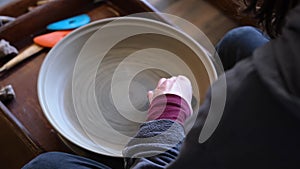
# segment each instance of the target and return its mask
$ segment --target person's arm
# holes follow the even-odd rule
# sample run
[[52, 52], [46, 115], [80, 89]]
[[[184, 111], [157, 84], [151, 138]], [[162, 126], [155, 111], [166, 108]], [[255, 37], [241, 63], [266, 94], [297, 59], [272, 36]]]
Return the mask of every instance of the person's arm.
[[188, 79], [182, 76], [180, 76], [167, 79], [161, 79], [158, 84], [156, 89], [147, 93], [151, 104], [149, 109], [146, 123], [142, 124], [139, 131], [133, 139], [128, 144], [124, 150], [125, 162], [126, 168], [165, 168], [170, 162], [174, 161], [179, 153], [180, 146], [185, 136], [183, 124], [187, 117], [191, 116], [191, 102], [192, 92], [191, 85]]

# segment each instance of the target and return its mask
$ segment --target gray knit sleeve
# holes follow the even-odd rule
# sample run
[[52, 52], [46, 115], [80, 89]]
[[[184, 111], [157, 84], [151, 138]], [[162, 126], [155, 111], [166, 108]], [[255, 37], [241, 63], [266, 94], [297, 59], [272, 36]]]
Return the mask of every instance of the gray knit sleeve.
[[185, 136], [184, 132], [184, 128], [179, 124], [173, 121], [169, 120], [154, 120], [142, 124], [139, 131], [135, 136], [127, 145], [124, 150], [123, 154], [125, 158], [125, 164], [126, 168], [164, 168], [172, 161], [176, 158], [179, 153], [179, 148]]

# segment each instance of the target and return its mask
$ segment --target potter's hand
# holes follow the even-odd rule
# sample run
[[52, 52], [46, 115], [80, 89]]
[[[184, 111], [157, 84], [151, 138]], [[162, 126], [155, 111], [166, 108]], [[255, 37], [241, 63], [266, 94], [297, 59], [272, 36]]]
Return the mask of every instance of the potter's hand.
[[190, 80], [186, 77], [181, 75], [177, 76], [174, 76], [170, 78], [167, 79], [165, 78], [160, 79], [158, 83], [156, 88], [152, 91], [149, 91], [148, 93], [148, 97], [150, 104], [154, 98], [160, 95], [167, 94], [172, 94], [177, 95], [183, 98], [187, 103], [191, 105], [192, 95], [192, 88]]

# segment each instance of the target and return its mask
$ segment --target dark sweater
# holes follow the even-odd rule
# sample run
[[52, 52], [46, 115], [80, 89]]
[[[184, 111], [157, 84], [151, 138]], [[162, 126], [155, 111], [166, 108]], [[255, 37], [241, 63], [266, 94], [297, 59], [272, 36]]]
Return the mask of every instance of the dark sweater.
[[[143, 158], [127, 158], [126, 168], [142, 168], [203, 169], [246, 169], [244, 168], [281, 169], [300, 168], [300, 73], [300, 4], [295, 9], [290, 12], [287, 18], [287, 22], [280, 37], [275, 40], [272, 40], [264, 46], [256, 50], [252, 56], [239, 62], [236, 66], [226, 73], [227, 85], [227, 91], [225, 109], [219, 124], [211, 137], [205, 142], [200, 144], [198, 140], [205, 121], [206, 116], [211, 103], [211, 95], [209, 91], [207, 97], [200, 109], [196, 122], [181, 146], [177, 143], [184, 139], [183, 130], [181, 126], [175, 122], [168, 120], [163, 120], [151, 121], [142, 125], [137, 137], [142, 137], [146, 138], [153, 135], [153, 128], [155, 128], [155, 134], [164, 133], [158, 140], [150, 140], [146, 142], [135, 143], [131, 141], [124, 151], [125, 155], [138, 157], [136, 154], [147, 154], [147, 151], [161, 150], [162, 154]], [[222, 87], [218, 81], [211, 87], [217, 89]], [[175, 127], [171, 130], [166, 130], [174, 123]], [[159, 130], [154, 126], [159, 125]], [[164, 142], [167, 137], [169, 142]], [[149, 148], [143, 148], [145, 146]]]

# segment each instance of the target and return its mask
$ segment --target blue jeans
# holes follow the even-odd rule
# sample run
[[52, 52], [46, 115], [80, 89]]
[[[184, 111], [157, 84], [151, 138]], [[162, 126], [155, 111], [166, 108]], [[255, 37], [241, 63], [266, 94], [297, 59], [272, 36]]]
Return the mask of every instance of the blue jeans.
[[111, 169], [111, 168], [105, 165], [90, 159], [75, 155], [59, 152], [47, 152], [49, 153], [44, 153], [38, 156], [32, 160], [21, 169]]
[[261, 31], [259, 29], [249, 26], [243, 26], [245, 27], [240, 27], [230, 30], [217, 45], [216, 48], [217, 51], [221, 60], [225, 71], [231, 68], [239, 61], [252, 55], [252, 54], [255, 50], [257, 48], [262, 46], [270, 40], [270, 38]]
[[[251, 56], [254, 50], [269, 41], [269, 38], [262, 33], [262, 32], [255, 28], [246, 26], [248, 27], [245, 27], [236, 28], [228, 32], [224, 37], [218, 44], [216, 48], [218, 52], [222, 62], [225, 70], [229, 69], [235, 65], [235, 63], [247, 57]], [[78, 156], [64, 153], [54, 152], [48, 152], [50, 153], [45, 153], [38, 156], [23, 167], [23, 169], [85, 169], [92, 168], [99, 169], [110, 169], [110, 168], [100, 163], [93, 160]]]

